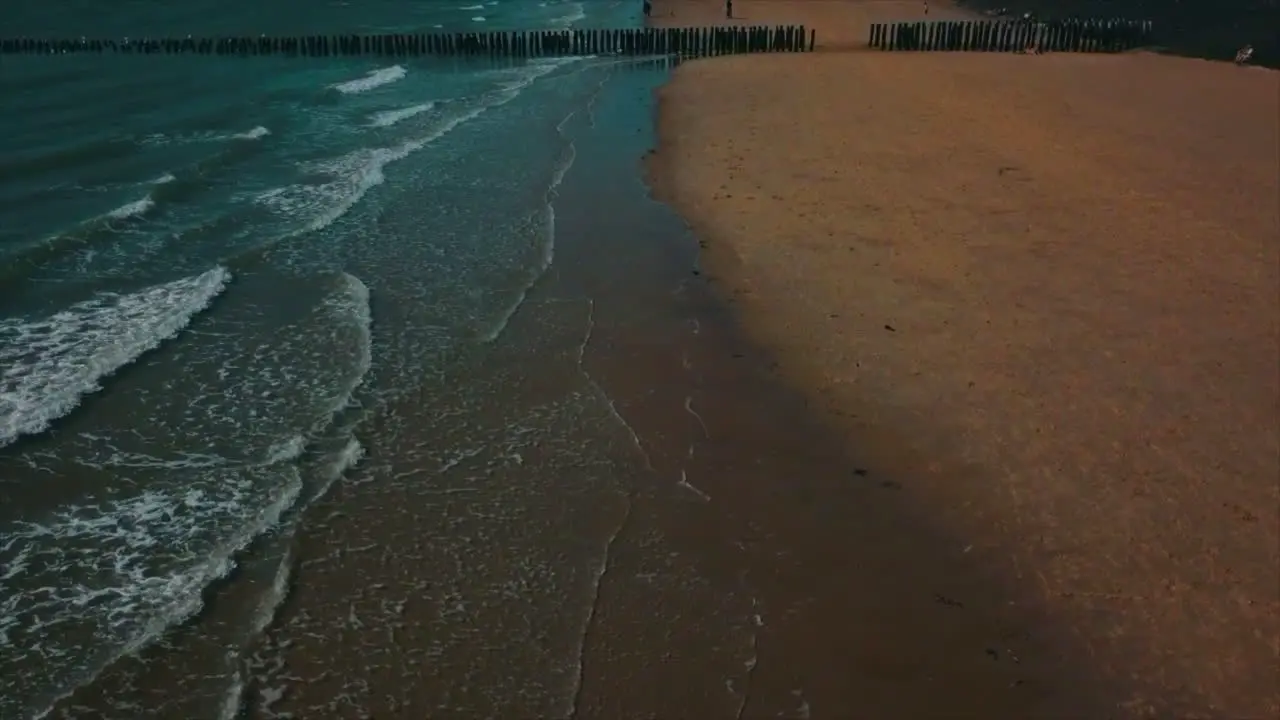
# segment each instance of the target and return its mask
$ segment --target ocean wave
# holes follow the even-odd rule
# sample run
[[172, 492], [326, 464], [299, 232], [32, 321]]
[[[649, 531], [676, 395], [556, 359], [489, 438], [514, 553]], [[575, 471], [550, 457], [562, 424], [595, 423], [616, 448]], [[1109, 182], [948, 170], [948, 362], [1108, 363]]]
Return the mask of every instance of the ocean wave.
[[225, 268], [216, 268], [200, 275], [160, 285], [129, 295], [108, 294], [72, 306], [52, 316], [32, 322], [19, 319], [0, 320], [0, 448], [11, 443], [20, 436], [39, 433], [73, 409], [83, 396], [100, 390], [103, 379], [179, 333], [224, 290], [231, 276]]
[[[274, 330], [268, 344], [241, 333], [261, 313], [250, 289], [226, 300], [204, 331], [217, 338], [212, 345], [200, 343], [201, 334], [166, 357], [153, 375], [167, 379], [160, 386], [142, 385], [128, 396], [138, 407], [121, 410], [136, 423], [109, 421], [99, 430], [81, 432], [59, 453], [30, 452], [31, 466], [69, 462], [110, 479], [114, 493], [69, 503], [46, 515], [29, 515], [0, 529], [0, 645], [13, 650], [0, 655], [0, 715], [41, 712], [90, 682], [117, 658], [145, 647], [202, 609], [206, 589], [242, 563], [241, 552], [267, 531], [290, 532], [298, 513], [362, 459], [363, 450], [354, 436], [354, 418], [342, 416], [372, 365], [372, 319], [369, 290], [358, 277], [340, 272], [298, 318]], [[292, 560], [286, 555], [276, 569], [275, 580], [244, 628], [249, 635], [260, 633], [272, 620], [286, 594]], [[232, 678], [222, 708], [233, 706], [245, 677]]]
[[[0, 644], [32, 650], [45, 664], [40, 690], [25, 698], [10, 696], [4, 704], [23, 703], [25, 712], [40, 717], [118, 658], [147, 646], [170, 628], [201, 611], [205, 587], [232, 572], [237, 554], [274, 525], [296, 502], [303, 486], [295, 467], [264, 466], [251, 469], [232, 468], [189, 477], [187, 482], [167, 490], [147, 490], [126, 499], [68, 506], [41, 522], [22, 522], [7, 532], [0, 553], [8, 570], [0, 583]], [[91, 647], [61, 646], [47, 639], [79, 631], [94, 639]], [[45, 580], [40, 592], [23, 592], [35, 578]], [[67, 582], [58, 569], [74, 570], [81, 582]], [[4, 680], [21, 682], [22, 676], [15, 672]]]
[[110, 219], [119, 220], [142, 216], [155, 206], [154, 200], [149, 196], [121, 206], [106, 213], [105, 217]]
[[556, 125], [556, 132], [566, 143], [564, 152], [558, 163], [553, 167], [552, 176], [544, 194], [544, 230], [538, 263], [531, 269], [520, 290], [506, 309], [500, 312], [493, 326], [487, 331], [481, 334], [479, 339], [483, 344], [495, 341], [503, 332], [524, 303], [529, 293], [551, 266], [554, 260], [556, 232], [556, 216], [554, 202], [564, 178], [575, 163], [577, 155], [576, 145], [564, 130], [577, 111], [568, 114]]
[[169, 186], [173, 181], [161, 178], [152, 183], [155, 189], [140, 199], [131, 201], [55, 234], [37, 241], [17, 246], [8, 253], [0, 265], [0, 288], [7, 281], [24, 277], [34, 270], [68, 257], [93, 257], [99, 244], [133, 231], [153, 213], [157, 205], [156, 198], [158, 189]]
[[415, 116], [429, 111], [435, 107], [434, 101], [420, 104], [376, 113], [371, 117], [370, 125], [374, 127], [388, 127]]
[[[357, 276], [347, 273], [341, 273], [338, 280], [338, 293], [326, 300], [323, 306], [332, 317], [341, 319], [344, 324], [354, 328], [355, 333], [354, 352], [351, 371], [346, 382], [342, 384], [329, 405], [323, 422], [327, 423], [350, 404], [356, 389], [361, 385], [372, 366], [372, 309], [369, 289]], [[319, 426], [312, 428], [313, 432], [319, 430]]]
[[385, 181], [384, 169], [388, 164], [401, 160], [426, 147], [461, 125], [479, 116], [491, 108], [505, 104], [518, 96], [520, 92], [538, 79], [569, 63], [578, 62], [581, 58], [550, 58], [539, 60], [521, 68], [516, 79], [501, 83], [496, 89], [477, 97], [472, 104], [462, 106], [457, 114], [444, 118], [427, 133], [391, 147], [360, 149], [334, 159], [310, 164], [302, 169], [322, 181], [272, 189], [259, 195], [256, 200], [285, 217], [294, 219], [298, 224], [297, 233], [317, 231], [329, 226], [353, 207], [372, 189]]
[[[138, 235], [146, 235], [144, 242], [154, 241], [159, 228], [153, 221], [159, 216], [171, 211], [175, 205], [208, 188], [211, 180], [246, 159], [266, 150], [258, 142], [232, 142], [185, 166], [142, 181], [121, 185], [83, 188], [87, 192], [117, 192], [123, 187], [146, 188], [145, 194], [37, 240], [13, 243], [4, 254], [5, 263], [0, 263], [0, 283], [18, 279], [71, 258], [76, 258], [76, 272], [93, 270], [83, 264], [83, 258], [101, 256], [97, 251], [114, 242], [127, 241], [129, 251], [140, 249]], [[255, 140], [270, 132], [265, 127], [239, 134], [246, 140]]]
[[[4, 248], [0, 265], [0, 296], [10, 291], [21, 294], [26, 279], [79, 281], [91, 277], [130, 277], [147, 270], [145, 260], [181, 241], [213, 231], [242, 224], [245, 216], [234, 211], [208, 216], [206, 199], [240, 186], [236, 173], [252, 158], [270, 150], [254, 140], [226, 144], [196, 160], [161, 175], [124, 186], [87, 189], [98, 192], [117, 192], [125, 188], [145, 191], [111, 209], [38, 239], [17, 238]], [[182, 267], [193, 267], [179, 259]]]
[[332, 85], [331, 88], [343, 94], [359, 94], [401, 80], [407, 75], [407, 70], [398, 64], [388, 67], [374, 70], [359, 78]]
[[197, 143], [212, 143], [242, 140], [256, 140], [271, 134], [270, 130], [264, 126], [258, 125], [244, 132], [204, 131], [177, 134], [153, 133], [136, 138], [137, 144], [146, 147], [161, 147]]
[[259, 139], [271, 134], [269, 129], [263, 126], [257, 126], [245, 132], [232, 135], [230, 139], [249, 140]]

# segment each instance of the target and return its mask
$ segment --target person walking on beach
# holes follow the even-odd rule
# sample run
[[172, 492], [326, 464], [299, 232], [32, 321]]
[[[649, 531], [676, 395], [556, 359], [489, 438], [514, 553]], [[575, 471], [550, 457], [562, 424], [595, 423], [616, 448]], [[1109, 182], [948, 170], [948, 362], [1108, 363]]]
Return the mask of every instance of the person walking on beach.
[[726, 0], [725, 4], [726, 12], [726, 18], [733, 19], [733, 0]]
[[651, 12], [652, 8], [650, 0], [644, 0], [643, 5], [643, 13], [646, 18], [651, 16]]

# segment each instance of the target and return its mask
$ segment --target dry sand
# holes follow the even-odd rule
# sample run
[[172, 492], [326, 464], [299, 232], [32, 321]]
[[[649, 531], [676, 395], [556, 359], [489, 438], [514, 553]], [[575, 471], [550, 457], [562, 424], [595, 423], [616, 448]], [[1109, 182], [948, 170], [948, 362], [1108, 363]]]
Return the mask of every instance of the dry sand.
[[[1060, 685], [1034, 712], [1062, 715], [1074, 681], [1056, 672], [1080, 662], [1114, 684], [1105, 699], [1118, 716], [1274, 717], [1280, 710], [1280, 539], [1280, 73], [1141, 53], [1112, 56], [882, 53], [856, 50], [870, 21], [923, 16], [923, 3], [778, 0], [734, 3], [744, 24], [803, 22], [818, 30], [820, 54], [721, 58], [686, 63], [660, 95], [660, 147], [649, 163], [655, 191], [685, 217], [704, 242], [703, 266], [751, 336], [774, 353], [780, 378], [802, 393], [873, 476], [894, 477], [911, 513], [963, 544], [965, 556], [993, 573], [993, 623], [1002, 622], [1002, 601], [1032, 608], [1059, 656], [1041, 682]], [[702, 24], [721, 20], [723, 4], [701, 0], [656, 0], [654, 24]], [[938, 687], [899, 677], [899, 690], [938, 693]], [[940, 695], [936, 714], [969, 706]], [[961, 13], [933, 3], [931, 18]]]

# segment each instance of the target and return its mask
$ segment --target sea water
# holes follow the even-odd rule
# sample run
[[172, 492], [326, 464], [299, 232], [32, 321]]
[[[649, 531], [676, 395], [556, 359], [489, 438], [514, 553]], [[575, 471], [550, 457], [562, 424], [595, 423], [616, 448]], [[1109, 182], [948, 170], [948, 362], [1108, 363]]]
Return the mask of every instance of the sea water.
[[[565, 305], [498, 359], [491, 355], [528, 296], [554, 265], [556, 189], [576, 160], [569, 124], [583, 122], [611, 74], [608, 57], [528, 60], [68, 56], [6, 58], [0, 66], [0, 517], [0, 717], [269, 717], [287, 679], [280, 658], [293, 639], [262, 640], [297, 580], [299, 562], [315, 563], [336, 510], [320, 520], [307, 514], [341, 480], [364, 467], [363, 482], [411, 475], [416, 488], [470, 465], [458, 491], [522, 465], [540, 463], [545, 477], [582, 481], [565, 495], [617, 506], [617, 489], [598, 479], [618, 470], [618, 454], [634, 451], [623, 421], [590, 382], [558, 376], [555, 367], [575, 368], [590, 328], [590, 304]], [[68, 0], [7, 4], [4, 33], [53, 37], [430, 31], [635, 25], [639, 8], [617, 2], [356, 0], [308, 3], [305, 12], [241, 2], [137, 0], [109, 5]], [[548, 678], [547, 707], [561, 707], [575, 681], [570, 656]], [[594, 568], [568, 565], [574, 576], [540, 578], [586, 588]], [[290, 621], [299, 634], [341, 630], [308, 626], [304, 609]], [[525, 489], [502, 489], [513, 496], [547, 489], [517, 474]], [[474, 532], [484, 524], [460, 518], [455, 538]], [[352, 609], [347, 632], [366, 626]]]

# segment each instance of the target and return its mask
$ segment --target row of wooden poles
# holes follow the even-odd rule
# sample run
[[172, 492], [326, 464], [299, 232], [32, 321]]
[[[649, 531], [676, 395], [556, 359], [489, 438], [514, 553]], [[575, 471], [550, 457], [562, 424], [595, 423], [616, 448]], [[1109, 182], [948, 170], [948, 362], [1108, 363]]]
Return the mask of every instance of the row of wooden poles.
[[1118, 52], [1151, 45], [1152, 25], [1151, 21], [1072, 19], [1042, 22], [1025, 20], [945, 21], [873, 24], [870, 29], [869, 46], [883, 50], [926, 51], [1061, 52]]
[[279, 36], [196, 38], [149, 38], [105, 40], [83, 38], [69, 39], [0, 38], [0, 54], [64, 54], [87, 53], [242, 56], [278, 55], [315, 57], [371, 55], [401, 57], [440, 55], [448, 56], [535, 57], [608, 54], [635, 55], [666, 54], [698, 56], [770, 52], [812, 52], [816, 35], [801, 25], [772, 26], [696, 27], [623, 29], [586, 29], [469, 33], [346, 35], [285, 37]]

